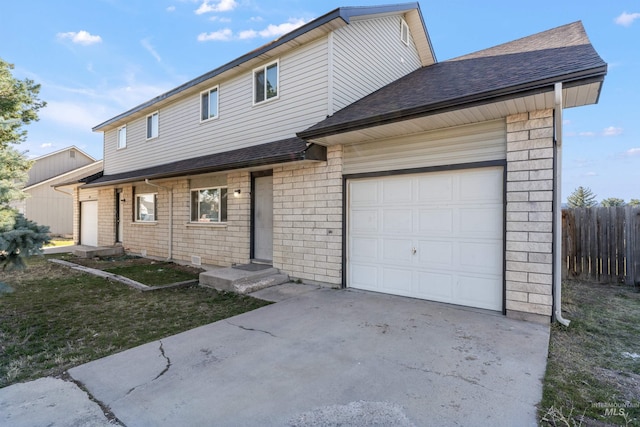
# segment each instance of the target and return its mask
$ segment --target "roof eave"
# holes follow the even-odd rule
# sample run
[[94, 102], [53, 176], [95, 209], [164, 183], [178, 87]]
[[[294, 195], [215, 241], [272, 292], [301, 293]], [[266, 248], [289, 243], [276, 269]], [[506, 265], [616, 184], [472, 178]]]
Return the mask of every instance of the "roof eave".
[[538, 93], [553, 91], [555, 82], [563, 82], [565, 88], [596, 82], [603, 82], [607, 71], [607, 65], [596, 68], [561, 76], [549, 78], [534, 82], [509, 87], [440, 102], [428, 105], [365, 118], [316, 130], [306, 130], [298, 133], [297, 136], [304, 140], [312, 142], [316, 139], [332, 136], [342, 133], [360, 130], [367, 128], [446, 112], [462, 108], [483, 105], [511, 98]]

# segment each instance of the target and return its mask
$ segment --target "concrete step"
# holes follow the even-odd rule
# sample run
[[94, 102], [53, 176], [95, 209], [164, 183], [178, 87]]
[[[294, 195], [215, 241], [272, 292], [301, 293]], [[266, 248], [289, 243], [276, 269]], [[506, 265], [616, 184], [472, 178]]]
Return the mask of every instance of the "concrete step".
[[213, 288], [224, 291], [229, 291], [244, 294], [268, 287], [287, 282], [289, 279], [288, 275], [282, 274], [276, 268], [266, 266], [256, 271], [249, 271], [236, 267], [232, 267], [216, 269], [200, 273], [199, 277], [200, 285]]
[[84, 258], [102, 257], [124, 255], [124, 248], [121, 246], [95, 247], [87, 246], [78, 246], [73, 250], [73, 254], [79, 257]]

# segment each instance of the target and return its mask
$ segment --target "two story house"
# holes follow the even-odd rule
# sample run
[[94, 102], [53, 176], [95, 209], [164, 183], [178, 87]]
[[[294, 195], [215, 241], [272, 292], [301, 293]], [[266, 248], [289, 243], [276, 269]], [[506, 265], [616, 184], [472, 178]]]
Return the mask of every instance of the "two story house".
[[98, 245], [122, 244], [128, 252], [191, 263], [226, 266], [256, 262], [269, 264], [301, 280], [407, 296], [503, 312], [512, 317], [548, 322], [558, 305], [554, 295], [558, 282], [559, 193], [562, 109], [597, 103], [607, 67], [590, 43], [581, 23], [577, 22], [448, 61], [437, 63], [418, 3], [383, 6], [339, 8], [239, 58], [96, 126], [93, 130], [104, 134], [104, 171], [75, 190], [77, 207], [76, 240], [82, 241], [82, 221], [98, 222]]

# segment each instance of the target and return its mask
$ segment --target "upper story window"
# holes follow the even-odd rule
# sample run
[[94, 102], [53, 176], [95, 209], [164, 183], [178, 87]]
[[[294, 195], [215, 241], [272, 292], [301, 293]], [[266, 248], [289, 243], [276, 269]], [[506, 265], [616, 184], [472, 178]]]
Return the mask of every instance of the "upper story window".
[[213, 88], [206, 91], [201, 92], [200, 98], [201, 100], [201, 121], [204, 121], [218, 117], [218, 86]]
[[146, 121], [147, 134], [147, 139], [157, 138], [159, 129], [159, 112], [155, 112], [147, 116]]
[[148, 193], [146, 194], [137, 194], [135, 197], [135, 222], [152, 222], [157, 221], [157, 193]]
[[400, 37], [402, 42], [407, 45], [409, 44], [409, 27], [405, 20], [401, 20], [401, 26]]
[[117, 148], [120, 149], [125, 148], [127, 144], [126, 135], [126, 125], [119, 128], [118, 127], [117, 134]]
[[227, 187], [213, 187], [215, 188], [197, 189], [191, 189], [191, 222], [219, 223], [227, 221]]
[[264, 66], [256, 69], [253, 72], [254, 96], [254, 104], [266, 101], [270, 99], [277, 98], [279, 94], [279, 62], [275, 61]]

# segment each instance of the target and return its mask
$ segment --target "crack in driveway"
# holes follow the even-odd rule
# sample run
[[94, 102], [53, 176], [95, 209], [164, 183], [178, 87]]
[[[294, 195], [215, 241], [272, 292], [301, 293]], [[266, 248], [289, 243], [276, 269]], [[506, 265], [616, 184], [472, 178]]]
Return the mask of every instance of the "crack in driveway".
[[159, 347], [160, 355], [166, 360], [166, 364], [163, 370], [155, 377], [150, 381], [136, 386], [127, 391], [126, 396], [130, 395], [134, 391], [138, 388], [145, 385], [150, 383], [156, 380], [168, 372], [168, 371], [172, 365], [170, 358], [166, 354], [163, 345], [162, 340], [159, 341], [160, 345]]
[[272, 333], [268, 331], [258, 329], [250, 328], [240, 325], [235, 324], [228, 321], [225, 322], [228, 323], [228, 324], [239, 328], [248, 331], [252, 331], [264, 333], [269, 335], [275, 338], [277, 338], [277, 336]]

